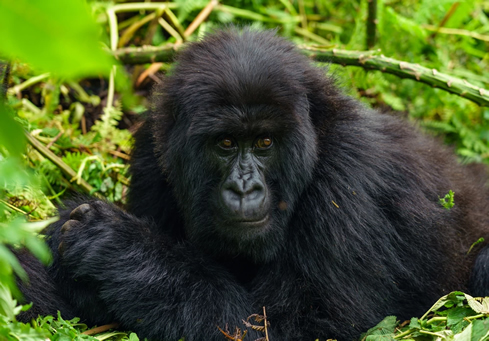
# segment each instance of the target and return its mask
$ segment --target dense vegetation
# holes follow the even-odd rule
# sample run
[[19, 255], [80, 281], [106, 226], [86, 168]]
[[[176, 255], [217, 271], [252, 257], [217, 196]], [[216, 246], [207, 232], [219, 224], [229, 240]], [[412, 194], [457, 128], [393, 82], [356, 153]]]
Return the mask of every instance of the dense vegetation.
[[[222, 24], [250, 24], [258, 28], [277, 28], [280, 34], [292, 40], [317, 63], [331, 62], [329, 70], [352, 96], [358, 97], [368, 105], [406, 117], [453, 145], [462, 162], [489, 162], [489, 89], [489, 32], [489, 2], [480, 0], [459, 2], [451, 0], [356, 0], [336, 1], [314, 0], [231, 0], [220, 3], [213, 0], [177, 0], [171, 3], [115, 1], [71, 1], [53, 0], [40, 2], [0, 0], [0, 78], [2, 85], [0, 107], [0, 340], [46, 340], [94, 339], [87, 334], [97, 333], [97, 340], [138, 339], [135, 334], [95, 330], [86, 334], [87, 326], [53, 317], [41, 318], [27, 326], [15, 321], [19, 308], [10, 294], [18, 295], [14, 282], [14, 274], [25, 279], [25, 274], [7, 246], [26, 246], [45, 263], [49, 262], [49, 254], [43, 242], [35, 234], [56, 218], [55, 205], [74, 192], [90, 193], [123, 205], [128, 183], [127, 164], [131, 148], [131, 134], [138, 128], [138, 116], [148, 108], [148, 98], [152, 85], [163, 80], [163, 75], [170, 70], [172, 55], [187, 41], [192, 41]], [[489, 302], [477, 302], [459, 292], [440, 300], [429, 315], [399, 325], [394, 318], [388, 317], [379, 328], [371, 329], [369, 339], [406, 338], [479, 340], [489, 335]]]

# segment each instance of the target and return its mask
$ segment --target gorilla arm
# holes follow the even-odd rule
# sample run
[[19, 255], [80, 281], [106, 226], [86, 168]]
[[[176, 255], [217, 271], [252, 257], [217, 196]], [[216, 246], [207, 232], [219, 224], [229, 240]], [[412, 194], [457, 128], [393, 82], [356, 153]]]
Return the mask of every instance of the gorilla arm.
[[[187, 242], [172, 243], [167, 238], [150, 233], [150, 222], [135, 217], [105, 202], [92, 200], [76, 207], [76, 203], [71, 204], [75, 208], [66, 222], [53, 226], [49, 243], [55, 256], [55, 279], [69, 301], [84, 301], [78, 312], [83, 316], [101, 314], [101, 307], [87, 307], [87, 302], [101, 300], [106, 309], [122, 326], [151, 339], [178, 339], [185, 335], [186, 340], [195, 340], [203, 338], [210, 340], [223, 338], [216, 326], [223, 328], [227, 323], [232, 327], [241, 325], [241, 320], [250, 315], [251, 303], [246, 292], [225, 269], [221, 268], [192, 248]], [[82, 297], [77, 297], [76, 287], [85, 282], [95, 290], [83, 290]]]

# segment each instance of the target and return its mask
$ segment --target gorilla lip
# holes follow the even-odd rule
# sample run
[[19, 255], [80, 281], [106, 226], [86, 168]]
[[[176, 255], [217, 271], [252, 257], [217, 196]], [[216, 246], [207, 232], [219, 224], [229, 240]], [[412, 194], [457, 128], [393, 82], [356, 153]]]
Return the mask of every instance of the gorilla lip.
[[244, 219], [238, 220], [233, 220], [232, 223], [233, 223], [250, 227], [259, 227], [267, 223], [269, 219], [269, 213], [262, 218], [258, 220], [248, 220]]

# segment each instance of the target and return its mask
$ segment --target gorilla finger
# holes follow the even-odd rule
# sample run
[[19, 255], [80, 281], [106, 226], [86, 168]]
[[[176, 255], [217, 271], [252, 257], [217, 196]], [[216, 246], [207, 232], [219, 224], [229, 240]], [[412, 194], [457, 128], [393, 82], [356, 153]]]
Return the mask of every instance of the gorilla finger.
[[63, 255], [65, 250], [65, 244], [62, 242], [61, 241], [58, 247], [58, 253], [61, 255]]
[[87, 203], [80, 205], [73, 210], [70, 214], [70, 219], [81, 221], [84, 217], [86, 215], [90, 212], [91, 208], [92, 207], [88, 204]]
[[79, 221], [75, 220], [69, 220], [63, 224], [61, 228], [61, 233], [64, 233], [69, 231], [73, 229], [76, 225], [80, 224]]

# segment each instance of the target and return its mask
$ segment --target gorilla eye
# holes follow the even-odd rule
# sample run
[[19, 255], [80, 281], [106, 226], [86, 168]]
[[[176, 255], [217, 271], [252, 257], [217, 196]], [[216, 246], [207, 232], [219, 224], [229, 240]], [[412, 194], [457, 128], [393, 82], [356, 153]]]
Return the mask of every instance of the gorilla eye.
[[261, 149], [267, 149], [272, 146], [273, 140], [272, 142], [272, 138], [268, 136], [264, 136], [266, 137], [262, 137], [256, 140], [255, 145], [256, 148]]
[[218, 142], [218, 146], [224, 149], [231, 149], [235, 147], [235, 144], [233, 140], [229, 137], [226, 137], [224, 138]]

